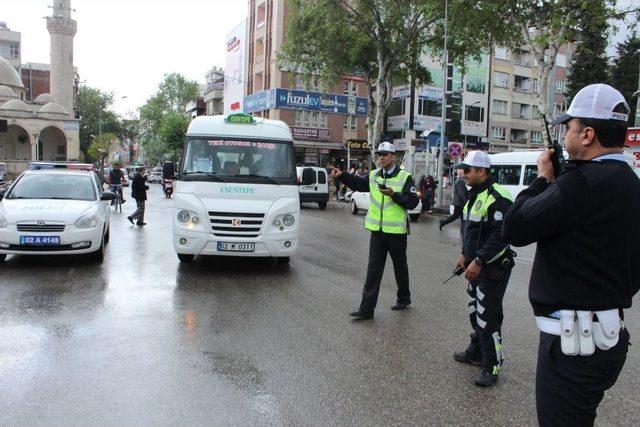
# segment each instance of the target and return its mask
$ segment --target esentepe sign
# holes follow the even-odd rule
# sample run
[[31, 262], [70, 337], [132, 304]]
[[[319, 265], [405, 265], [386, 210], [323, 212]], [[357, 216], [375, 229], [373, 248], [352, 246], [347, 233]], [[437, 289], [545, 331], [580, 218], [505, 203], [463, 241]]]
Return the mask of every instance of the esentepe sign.
[[634, 127], [632, 128], [628, 128], [625, 142], [625, 146], [634, 147], [640, 147], [640, 127]]

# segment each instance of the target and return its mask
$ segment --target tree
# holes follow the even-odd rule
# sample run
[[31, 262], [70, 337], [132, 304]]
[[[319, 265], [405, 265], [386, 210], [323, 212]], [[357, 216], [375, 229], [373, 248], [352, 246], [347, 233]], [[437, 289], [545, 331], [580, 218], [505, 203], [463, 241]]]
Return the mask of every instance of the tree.
[[[633, 95], [638, 89], [640, 62], [640, 37], [632, 34], [623, 42], [618, 44], [617, 49], [617, 56], [614, 60], [611, 69], [610, 84], [621, 92], [629, 104], [631, 111], [629, 118], [629, 125], [633, 127], [637, 105], [637, 99]], [[640, 94], [635, 95], [640, 97]]]
[[592, 10], [583, 11], [582, 20], [587, 22], [582, 24], [577, 34], [577, 50], [570, 67], [567, 88], [567, 97], [568, 101], [572, 100], [576, 93], [585, 86], [598, 82], [603, 83], [608, 82], [608, 66], [606, 56], [606, 51], [610, 27], [605, 17], [589, 16], [593, 14]]
[[[320, 75], [326, 82], [335, 83], [345, 74], [355, 73], [364, 76], [368, 90], [369, 108], [367, 124], [368, 140], [372, 148], [380, 142], [385, 114], [393, 100], [391, 88], [394, 82], [408, 82], [412, 76], [417, 84], [428, 82], [430, 77], [428, 71], [419, 60], [421, 55], [428, 47], [435, 51], [441, 49], [444, 6], [439, 0], [288, 0], [289, 14], [287, 21], [285, 39], [279, 59], [280, 67], [300, 72], [308, 79], [313, 75]], [[452, 50], [456, 52], [455, 56], [460, 62], [469, 55], [478, 55], [488, 44], [486, 28], [495, 24], [494, 20], [478, 18], [487, 10], [480, 7], [484, 2], [477, 0], [473, 1], [450, 0], [452, 17], [458, 16], [461, 22], [473, 23], [474, 31], [459, 27], [457, 37], [452, 37]]]
[[103, 92], [98, 89], [87, 86], [80, 86], [77, 98], [77, 107], [80, 118], [80, 149], [89, 160], [97, 160], [97, 157], [92, 156], [89, 152], [89, 148], [92, 143], [92, 139], [91, 135], [97, 136], [101, 133], [112, 133], [119, 134], [121, 130], [121, 125], [119, 117], [113, 112], [107, 109], [113, 102], [113, 94]]
[[172, 160], [177, 160], [178, 155], [182, 149], [183, 140], [189, 125], [189, 119], [183, 113], [173, 111], [164, 115], [159, 126], [159, 138], [163, 147]]
[[109, 148], [112, 143], [117, 140], [117, 135], [114, 133], [102, 133], [102, 134], [93, 138], [89, 147], [88, 148], [87, 153], [91, 158], [95, 160], [99, 160], [105, 157], [108, 153]]
[[[164, 155], [175, 157], [181, 145], [175, 145], [175, 136], [172, 132], [180, 127], [175, 115], [182, 115], [187, 102], [194, 100], [198, 95], [198, 86], [196, 82], [188, 80], [180, 74], [173, 73], [164, 75], [164, 81], [159, 85], [158, 90], [140, 109], [140, 123], [141, 141], [149, 158], [155, 161], [160, 161]], [[181, 143], [184, 132], [179, 139]]]

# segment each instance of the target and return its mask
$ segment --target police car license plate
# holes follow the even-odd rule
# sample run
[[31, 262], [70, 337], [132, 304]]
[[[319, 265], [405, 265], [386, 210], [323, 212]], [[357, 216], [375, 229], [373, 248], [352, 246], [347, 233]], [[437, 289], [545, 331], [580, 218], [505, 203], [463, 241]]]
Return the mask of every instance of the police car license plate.
[[217, 242], [217, 250], [221, 252], [255, 252], [255, 243], [249, 243], [227, 242]]
[[60, 236], [20, 236], [20, 245], [35, 246], [56, 246], [60, 244]]

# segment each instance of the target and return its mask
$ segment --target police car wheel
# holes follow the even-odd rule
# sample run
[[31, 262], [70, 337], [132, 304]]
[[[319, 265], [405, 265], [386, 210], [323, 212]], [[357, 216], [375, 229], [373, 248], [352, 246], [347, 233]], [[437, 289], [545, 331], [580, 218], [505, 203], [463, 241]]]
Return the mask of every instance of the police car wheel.
[[418, 221], [420, 217], [420, 214], [410, 214], [409, 216], [411, 221], [414, 222]]
[[358, 213], [358, 208], [356, 203], [353, 199], [351, 202], [351, 213], [355, 215], [356, 214]]

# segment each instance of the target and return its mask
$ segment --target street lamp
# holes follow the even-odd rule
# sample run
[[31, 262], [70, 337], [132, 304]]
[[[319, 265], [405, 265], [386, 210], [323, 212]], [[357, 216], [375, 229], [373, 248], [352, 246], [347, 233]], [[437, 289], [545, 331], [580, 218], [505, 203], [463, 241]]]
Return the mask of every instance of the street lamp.
[[438, 156], [437, 179], [439, 182], [436, 203], [437, 206], [442, 206], [443, 196], [442, 176], [443, 172], [444, 150], [444, 141], [446, 130], [447, 85], [448, 67], [448, 53], [447, 49], [448, 33], [448, 0], [445, 0], [444, 29], [444, 38], [443, 57], [444, 61], [443, 70], [443, 84], [442, 107], [442, 121], [441, 125], [439, 151]]

